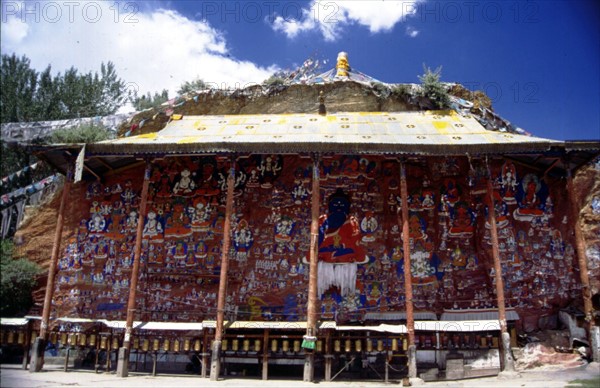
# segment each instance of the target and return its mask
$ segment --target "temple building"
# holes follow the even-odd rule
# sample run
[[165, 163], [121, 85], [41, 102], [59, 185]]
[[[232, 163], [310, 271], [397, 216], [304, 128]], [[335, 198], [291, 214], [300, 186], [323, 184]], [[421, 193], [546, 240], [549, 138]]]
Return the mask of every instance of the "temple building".
[[[124, 378], [129, 370], [157, 370], [157, 355], [164, 354], [159, 370], [183, 370], [188, 362], [204, 376], [252, 375], [265, 379], [272, 375], [301, 376], [306, 381], [335, 379], [339, 375], [366, 379], [393, 378], [454, 379], [494, 374], [513, 369], [517, 334], [542, 328], [566, 306], [580, 305], [584, 315], [580, 323], [590, 341], [598, 333], [591, 289], [599, 268], [590, 269], [578, 220], [580, 207], [573, 199], [572, 177], [578, 168], [598, 162], [600, 141], [559, 141], [534, 137], [504, 120], [480, 102], [451, 95], [448, 109], [433, 109], [426, 97], [414, 97], [417, 85], [406, 85], [401, 93], [351, 68], [344, 54], [333, 71], [295, 81], [299, 102], [295, 105], [293, 88], [267, 93], [256, 107], [226, 112], [202, 110], [207, 101], [246, 99], [255, 89], [222, 96], [207, 90], [131, 118], [117, 139], [87, 145], [54, 145], [41, 149], [39, 155], [67, 176], [59, 211], [54, 247], [43, 247], [52, 255], [43, 310], [38, 319], [30, 318], [22, 342], [33, 343], [31, 370], [40, 370], [46, 344], [96, 350], [95, 368], [101, 350], [108, 354], [102, 367], [115, 367]], [[364, 94], [365, 87], [382, 93], [364, 111], [348, 105], [343, 96]], [[277, 108], [280, 94], [286, 92], [292, 109]], [[152, 357], [154, 369], [146, 365], [146, 357]]]

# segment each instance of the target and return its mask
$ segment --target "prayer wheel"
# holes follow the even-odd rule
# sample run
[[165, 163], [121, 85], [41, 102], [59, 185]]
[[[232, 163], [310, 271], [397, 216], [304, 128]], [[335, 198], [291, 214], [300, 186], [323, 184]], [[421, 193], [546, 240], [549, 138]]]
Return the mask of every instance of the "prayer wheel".
[[367, 352], [373, 352], [373, 344], [372, 340], [368, 339], [366, 343], [367, 348]]
[[146, 352], [149, 350], [149, 345], [150, 347], [149, 341], [148, 339], [144, 339], [142, 343], [142, 349], [145, 353]]
[[323, 350], [323, 342], [322, 340], [318, 340], [316, 346], [316, 351], [318, 352], [322, 352]]
[[61, 333], [60, 339], [61, 345], [65, 346], [67, 343], [67, 333], [63, 333], [65, 332]]
[[119, 347], [119, 341], [118, 337], [113, 337], [112, 344], [112, 349], [118, 349]]
[[336, 352], [340, 352], [341, 350], [341, 341], [339, 340], [335, 340], [334, 343], [334, 351]]
[[176, 339], [173, 344], [173, 351], [175, 352], [179, 352], [180, 350], [180, 341], [177, 339]]
[[255, 352], [259, 352], [261, 349], [261, 341], [257, 339], [254, 342], [254, 350]]
[[481, 347], [487, 347], [487, 338], [482, 336], [481, 339]]
[[80, 346], [84, 346], [86, 345], [86, 341], [87, 337], [85, 333], [81, 333], [80, 335], [79, 333], [79, 344]]
[[18, 334], [17, 343], [22, 346], [25, 341], [25, 336], [23, 332], [19, 332]]
[[185, 339], [184, 341], [183, 348], [185, 352], [189, 352], [190, 348], [190, 339]]
[[160, 347], [160, 343], [159, 339], [154, 339], [153, 341], [153, 345], [152, 350], [155, 351], [159, 351]]
[[402, 347], [404, 351], [407, 351], [408, 347], [408, 342], [406, 338], [403, 338], [402, 341]]
[[163, 344], [163, 349], [165, 352], [169, 352], [170, 350], [170, 340], [168, 339], [164, 339]]
[[273, 339], [271, 342], [271, 351], [273, 352], [277, 352], [278, 350], [278, 345], [277, 340]]
[[140, 346], [140, 342], [139, 338], [135, 337], [133, 341], [133, 349], [138, 350]]
[[293, 349], [295, 353], [301, 352], [300, 351], [300, 342], [299, 340], [295, 340], [293, 343]]
[[[236, 352], [239, 350], [239, 340], [236, 339], [232, 341], [232, 350]], [[225, 340], [222, 342], [225, 343]]]
[[91, 334], [89, 337], [89, 345], [93, 347], [97, 346], [96, 345], [96, 334]]
[[355, 341], [355, 347], [357, 352], [361, 352], [362, 350], [362, 342], [360, 339]]
[[250, 348], [250, 340], [246, 339], [244, 341], [243, 339], [242, 347], [244, 352], [248, 352]]
[[492, 340], [492, 347], [494, 348], [498, 348], [499, 340], [498, 342], [498, 337], [493, 337]]
[[345, 341], [345, 352], [350, 352], [351, 350], [351, 341], [352, 340], [348, 339], [346, 340]]
[[52, 332], [50, 335], [50, 342], [55, 343], [57, 342], [57, 334], [56, 332]]
[[282, 346], [283, 352], [288, 352], [289, 350], [289, 340], [283, 340], [283, 342]]
[[378, 352], [382, 352], [384, 350], [383, 341], [384, 340], [377, 340], [377, 350]]
[[398, 351], [398, 340], [397, 338], [393, 338], [392, 341], [392, 346], [391, 344], [392, 351]]
[[11, 331], [9, 331], [8, 334], [7, 339], [7, 343], [9, 344], [13, 344], [15, 335], [15, 333]]
[[74, 346], [77, 345], [77, 334], [73, 333], [70, 333], [68, 336], [68, 342], [70, 346]]
[[31, 335], [31, 339], [30, 343], [33, 344], [37, 338], [38, 335], [37, 332], [33, 331]]
[[104, 336], [102, 336], [100, 340], [100, 347], [102, 350], [106, 350], [107, 346], [108, 338]]
[[196, 351], [200, 351], [201, 349], [201, 342], [198, 338], [196, 341], [195, 339], [194, 346], [194, 350]]

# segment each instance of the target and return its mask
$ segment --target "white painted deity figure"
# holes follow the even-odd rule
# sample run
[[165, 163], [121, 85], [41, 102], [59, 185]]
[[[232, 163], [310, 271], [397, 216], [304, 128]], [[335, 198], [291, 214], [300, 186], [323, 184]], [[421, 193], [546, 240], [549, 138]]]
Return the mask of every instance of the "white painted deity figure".
[[209, 220], [213, 209], [208, 201], [206, 204], [201, 201], [198, 201], [192, 214], [191, 227], [193, 231], [205, 231], [209, 230], [210, 226]]
[[147, 220], [143, 232], [143, 236], [148, 238], [153, 239], [160, 236], [163, 232], [163, 228], [161, 223], [157, 220], [157, 216], [154, 211], [150, 211], [147, 216]]
[[173, 193], [176, 195], [187, 195], [192, 193], [195, 188], [195, 183], [191, 177], [191, 173], [189, 169], [186, 168], [181, 171], [180, 175], [180, 179], [176, 182], [173, 188]]
[[104, 231], [106, 226], [106, 222], [104, 218], [100, 213], [94, 213], [92, 217], [88, 223], [88, 228], [89, 232], [94, 233], [100, 233]]

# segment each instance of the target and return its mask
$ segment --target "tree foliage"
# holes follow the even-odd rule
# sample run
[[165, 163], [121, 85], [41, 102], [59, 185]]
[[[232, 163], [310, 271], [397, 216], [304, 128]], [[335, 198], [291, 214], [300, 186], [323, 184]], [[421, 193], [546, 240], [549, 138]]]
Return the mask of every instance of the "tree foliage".
[[84, 124], [74, 127], [59, 129], [53, 132], [46, 141], [47, 143], [58, 144], [87, 143], [93, 143], [114, 138], [114, 133], [102, 125], [93, 123], [91, 124]]
[[14, 54], [10, 55], [3, 54], [1, 59], [0, 72], [1, 76], [0, 83], [0, 122], [21, 122], [64, 119], [99, 116], [103, 116], [115, 113], [124, 103], [127, 97], [125, 82], [118, 77], [113, 63], [101, 64], [99, 73], [95, 72], [81, 73], [73, 67], [67, 70], [63, 74], [59, 73], [53, 77], [50, 65], [40, 73], [31, 68], [30, 61], [26, 56], [18, 57]]
[[9, 240], [1, 240], [0, 265], [0, 316], [7, 317], [25, 316], [33, 304], [32, 292], [37, 283], [36, 276], [42, 272], [41, 268], [37, 264], [30, 261], [25, 258], [13, 258], [13, 243]]
[[147, 109], [156, 107], [165, 102], [169, 100], [168, 90], [164, 89], [161, 93], [155, 92], [153, 96], [149, 91], [146, 95], [139, 97], [136, 92], [131, 98], [131, 102], [136, 111], [141, 111]]
[[0, 139], [0, 147], [1, 151], [0, 164], [0, 175], [2, 178], [18, 171], [24, 167], [30, 165], [35, 159], [18, 144], [8, 143]]
[[433, 71], [424, 65], [424, 74], [418, 77], [421, 82], [421, 95], [428, 98], [439, 109], [447, 109], [450, 105], [450, 100], [448, 92], [446, 88], [440, 80], [442, 67], [440, 66]]
[[190, 92], [195, 92], [199, 90], [203, 90], [207, 88], [207, 84], [201, 79], [197, 78], [195, 80], [191, 81], [187, 81], [180, 85], [180, 86], [177, 92], [178, 95], [183, 95]]

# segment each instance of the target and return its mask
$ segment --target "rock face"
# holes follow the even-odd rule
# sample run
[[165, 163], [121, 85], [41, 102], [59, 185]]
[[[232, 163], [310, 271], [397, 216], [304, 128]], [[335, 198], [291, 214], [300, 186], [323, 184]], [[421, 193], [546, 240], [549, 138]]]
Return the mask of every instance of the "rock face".
[[595, 309], [600, 309], [600, 200], [600, 158], [588, 165], [578, 171], [574, 178], [574, 189], [576, 196], [577, 207], [581, 210], [579, 215], [580, 219], [580, 226], [584, 236], [588, 266], [590, 283], [593, 300], [596, 302]]
[[375, 87], [351, 81], [345, 82], [340, 81], [321, 85], [307, 85], [299, 84], [266, 88], [260, 85], [230, 92], [215, 90], [204, 91], [179, 103], [168, 109], [161, 107], [141, 112], [120, 128], [118, 135], [122, 136], [131, 130], [131, 134], [136, 135], [155, 132], [163, 128], [169, 120], [169, 114], [198, 115], [264, 114], [299, 113], [317, 113], [319, 105], [319, 93], [323, 92], [327, 112], [355, 112], [362, 111], [366, 112], [387, 111], [394, 112], [419, 110], [430, 103], [426, 100], [419, 100], [406, 94], [392, 92], [388, 87]]
[[530, 343], [525, 346], [522, 352], [522, 356], [517, 361], [515, 366], [519, 369], [529, 369], [542, 367], [546, 370], [550, 370], [554, 368], [569, 368], [581, 366], [585, 364], [580, 355], [572, 353], [560, 353], [555, 351], [552, 347], [546, 346], [540, 343]]

